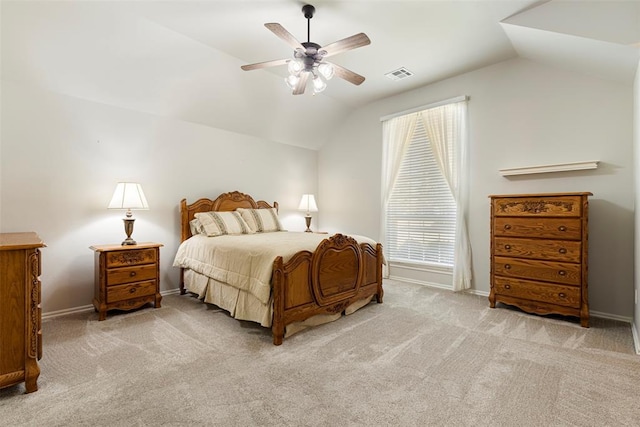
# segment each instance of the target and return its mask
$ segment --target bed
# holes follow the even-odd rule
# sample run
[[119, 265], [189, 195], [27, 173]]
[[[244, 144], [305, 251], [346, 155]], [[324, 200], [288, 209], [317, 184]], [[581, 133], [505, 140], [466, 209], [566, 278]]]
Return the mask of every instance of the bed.
[[[238, 216], [234, 212], [249, 213], [266, 218], [268, 212], [277, 212], [277, 201], [272, 205], [262, 200], [256, 201], [249, 195], [236, 191], [222, 194], [214, 199], [202, 198], [189, 205], [185, 198], [180, 202], [181, 230], [181, 242], [173, 265], [180, 268], [180, 294], [193, 293], [205, 301], [219, 306], [238, 319], [257, 322], [266, 327], [271, 327], [274, 345], [281, 345], [287, 329], [301, 325], [306, 326], [335, 319], [343, 314], [348, 314], [367, 304], [374, 298], [378, 303], [383, 303], [382, 270], [383, 260], [382, 245], [366, 237], [283, 231], [259, 232], [210, 236], [200, 228], [194, 228], [194, 218], [204, 219], [208, 215]], [[229, 273], [228, 265], [238, 270]], [[242, 255], [249, 258], [240, 261]], [[248, 277], [255, 273], [258, 278]], [[256, 227], [254, 222], [249, 228]]]

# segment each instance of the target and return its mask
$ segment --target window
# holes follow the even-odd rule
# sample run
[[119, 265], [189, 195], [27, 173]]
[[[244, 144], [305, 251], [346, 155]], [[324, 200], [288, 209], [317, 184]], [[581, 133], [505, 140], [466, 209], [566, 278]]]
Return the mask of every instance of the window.
[[[418, 121], [413, 135], [410, 141], [403, 159], [387, 205], [387, 241], [388, 257], [390, 261], [413, 262], [453, 267], [456, 217], [456, 203], [437, 164], [432, 151], [422, 122]], [[450, 152], [454, 148], [449, 146]]]
[[431, 267], [445, 268], [453, 273], [453, 290], [468, 289], [471, 285], [471, 252], [466, 225], [467, 200], [466, 163], [466, 119], [467, 97], [459, 97], [454, 99], [383, 119], [383, 149], [381, 233], [385, 254], [391, 266], [410, 263]]

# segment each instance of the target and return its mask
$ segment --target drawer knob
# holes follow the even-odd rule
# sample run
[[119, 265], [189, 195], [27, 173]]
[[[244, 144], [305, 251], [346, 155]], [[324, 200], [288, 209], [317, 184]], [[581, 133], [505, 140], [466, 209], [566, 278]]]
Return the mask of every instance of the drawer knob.
[[559, 226], [558, 229], [559, 231], [564, 232], [567, 230], [566, 226]]
[[507, 244], [508, 245], [506, 245], [503, 247], [507, 250], [510, 250], [511, 248], [511, 246]]
[[559, 292], [558, 296], [561, 298], [565, 298], [566, 296], [566, 294], [561, 292], [560, 294]]
[[135, 293], [137, 289], [134, 287], [132, 288], [130, 288], [129, 291], [131, 294]]
[[511, 286], [509, 284], [505, 284], [504, 287], [506, 289], [511, 289]]
[[561, 276], [566, 276], [566, 271], [562, 270], [561, 270], [557, 273]]
[[511, 269], [511, 265], [510, 264], [506, 264], [505, 263], [504, 268], [507, 270]]
[[564, 248], [560, 248], [559, 251], [560, 254], [566, 254], [567, 252], [568, 251]]
[[130, 271], [130, 277], [132, 277], [136, 276], [136, 272], [132, 271], [131, 273]]
[[511, 225], [509, 224], [505, 224], [504, 227], [505, 230], [509, 230], [511, 229]]

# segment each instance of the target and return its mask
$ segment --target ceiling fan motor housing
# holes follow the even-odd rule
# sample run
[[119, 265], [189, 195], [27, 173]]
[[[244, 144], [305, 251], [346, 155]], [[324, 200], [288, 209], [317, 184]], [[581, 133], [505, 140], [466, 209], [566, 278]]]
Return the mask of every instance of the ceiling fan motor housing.
[[315, 7], [311, 5], [307, 4], [302, 7], [302, 11], [306, 19], [310, 19], [314, 16], [315, 12]]

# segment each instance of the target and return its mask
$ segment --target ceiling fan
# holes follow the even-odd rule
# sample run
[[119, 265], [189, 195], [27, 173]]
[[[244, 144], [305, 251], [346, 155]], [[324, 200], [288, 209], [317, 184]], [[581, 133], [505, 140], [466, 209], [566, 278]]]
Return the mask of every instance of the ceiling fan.
[[290, 33], [278, 23], [266, 23], [265, 27], [294, 48], [293, 58], [275, 60], [245, 65], [240, 68], [246, 71], [288, 64], [289, 75], [285, 80], [295, 95], [303, 94], [309, 78], [313, 80], [314, 94], [323, 91], [326, 87], [326, 80], [331, 79], [334, 75], [356, 85], [360, 85], [366, 78], [337, 64], [326, 61], [325, 58], [350, 50], [371, 44], [366, 34], [362, 33], [322, 46], [310, 41], [310, 21], [315, 12], [315, 7], [308, 4], [302, 7], [303, 14], [307, 21], [307, 41], [301, 43]]

